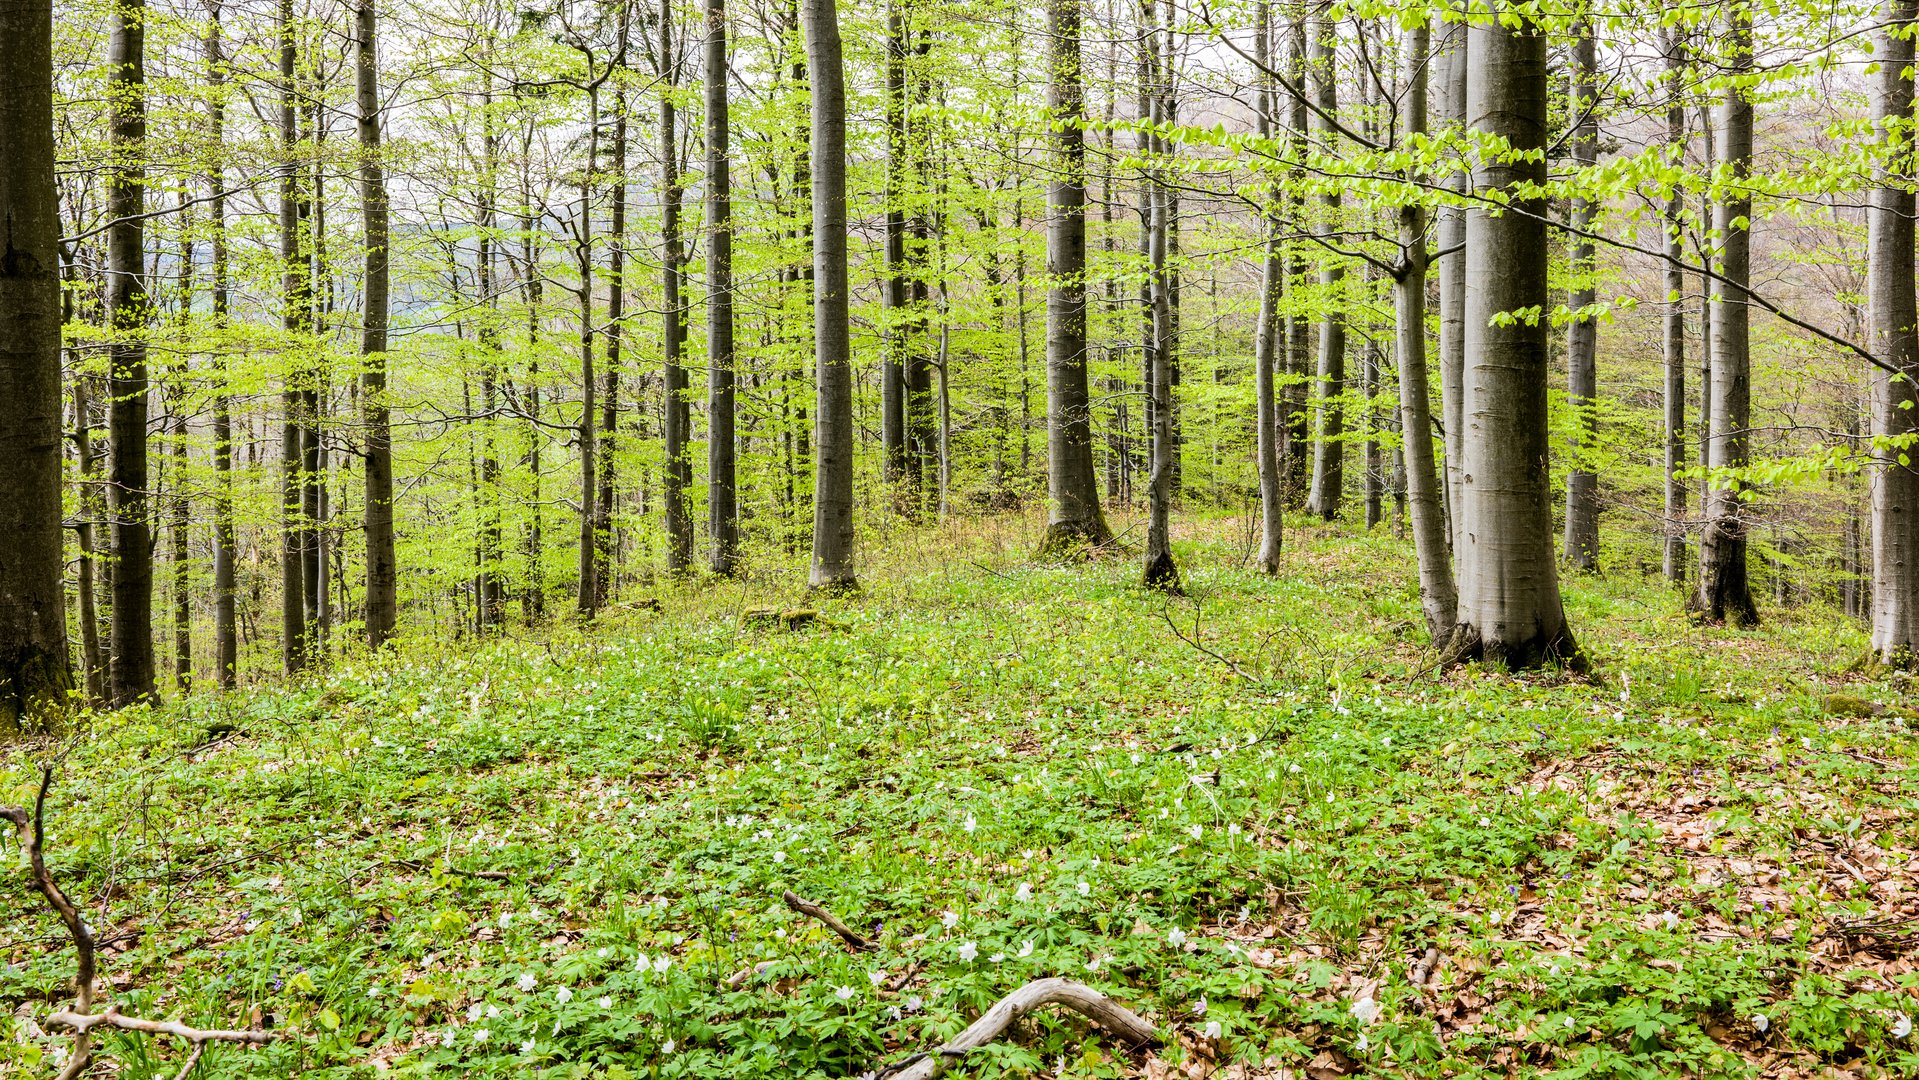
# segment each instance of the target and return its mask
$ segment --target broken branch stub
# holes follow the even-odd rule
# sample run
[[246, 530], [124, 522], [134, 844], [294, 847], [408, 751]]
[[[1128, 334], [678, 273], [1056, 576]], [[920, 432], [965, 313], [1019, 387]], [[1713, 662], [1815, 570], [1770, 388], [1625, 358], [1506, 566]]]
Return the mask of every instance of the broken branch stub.
[[872, 949], [874, 944], [851, 929], [831, 912], [817, 902], [805, 899], [790, 890], [784, 890], [781, 897], [789, 908], [796, 912], [819, 920], [832, 930], [853, 949], [860, 951]]

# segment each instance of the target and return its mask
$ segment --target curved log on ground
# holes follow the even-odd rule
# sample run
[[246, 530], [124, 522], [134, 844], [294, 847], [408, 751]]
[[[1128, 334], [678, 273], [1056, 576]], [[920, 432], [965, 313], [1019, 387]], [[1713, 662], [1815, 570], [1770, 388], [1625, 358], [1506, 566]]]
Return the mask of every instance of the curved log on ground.
[[1092, 988], [1063, 978], [1046, 978], [1033, 981], [1007, 995], [956, 1037], [937, 1048], [871, 1074], [872, 1080], [931, 1080], [942, 1075], [952, 1063], [973, 1050], [995, 1040], [1020, 1017], [1046, 1004], [1058, 1004], [1076, 1011], [1120, 1039], [1128, 1048], [1159, 1044], [1155, 1026]]

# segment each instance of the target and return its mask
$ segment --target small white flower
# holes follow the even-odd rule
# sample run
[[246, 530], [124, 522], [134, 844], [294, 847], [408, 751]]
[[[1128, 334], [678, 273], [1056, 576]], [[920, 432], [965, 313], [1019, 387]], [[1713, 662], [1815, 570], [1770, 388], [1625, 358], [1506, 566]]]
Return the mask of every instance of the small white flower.
[[597, 951], [597, 956], [600, 958], [605, 958], [609, 956], [611, 952], [610, 947], [600, 947]]
[[1025, 958], [1031, 956], [1034, 951], [1034, 940], [1028, 939], [1022, 945], [1017, 954], [1017, 958]]
[[1101, 963], [1101, 959], [1096, 957], [1085, 964], [1085, 969], [1089, 972], [1097, 972]]
[[850, 1000], [854, 995], [855, 989], [851, 986], [842, 985], [836, 989], [835, 994], [842, 1001]]
[[1355, 1000], [1350, 1007], [1350, 1014], [1363, 1025], [1372, 1023], [1378, 1019], [1382, 1010], [1376, 1001], [1369, 996]]
[[775, 851], [772, 856], [773, 862], [777, 864], [784, 863], [787, 857], [785, 851]]
[[472, 1031], [472, 1038], [475, 1044], [483, 1044], [489, 1040], [491, 1033], [489, 1029], [484, 1028], [480, 1028]]
[[513, 913], [509, 911], [502, 911], [497, 920], [499, 928], [504, 929], [508, 928], [513, 918]]
[[676, 1040], [669, 1038], [662, 1044], [660, 1052], [664, 1055], [673, 1053], [676, 1047]]
[[901, 1020], [903, 1015], [901, 1009], [898, 1005], [892, 1005], [887, 1008], [886, 1012], [890, 1020], [898, 1021]]
[[497, 1005], [489, 1004], [485, 1012], [485, 1017], [489, 1019], [496, 1018], [500, 1015], [500, 1011]]
[[941, 920], [943, 927], [949, 930], [955, 927], [959, 921], [960, 917], [957, 913], [951, 910], [947, 910], [942, 913]]
[[976, 830], [977, 826], [977, 821], [973, 814], [969, 813], [963, 823], [963, 827], [964, 831], [970, 834]]
[[1392, 737], [1388, 735], [1382, 738], [1382, 746], [1390, 746], [1392, 742]]
[[1888, 1032], [1893, 1039], [1905, 1039], [1911, 1032], [1913, 1027], [1911, 1016], [1900, 1012]]
[[1222, 1037], [1223, 1031], [1220, 1021], [1210, 1021], [1205, 1024], [1203, 1031], [1203, 1036], [1208, 1039], [1217, 1040]]
[[1241, 832], [1241, 826], [1236, 822], [1228, 825], [1227, 831], [1229, 836], [1238, 836]]
[[556, 997], [559, 1002], [563, 1004], [571, 1001], [575, 994], [569, 987], [563, 986], [556, 989]]
[[1478, 825], [1483, 828], [1490, 827], [1492, 823], [1489, 817], [1482, 816], [1478, 821]]
[[905, 1010], [910, 1013], [915, 1013], [920, 1011], [924, 1005], [924, 999], [918, 995], [914, 995], [909, 997], [905, 1005]]
[[967, 942], [960, 945], [958, 949], [958, 955], [960, 960], [964, 962], [973, 962], [977, 957], [978, 953], [978, 949], [976, 944], [972, 942]]
[[1296, 774], [1303, 770], [1301, 766], [1298, 762], [1293, 762], [1289, 764], [1287, 772], [1290, 774]]
[[1203, 832], [1203, 827], [1198, 824], [1193, 824], [1187, 830], [1188, 834], [1195, 840], [1201, 839]]
[[647, 954], [642, 951], [638, 953], [636, 959], [635, 970], [639, 972], [645, 972], [650, 967], [650, 960]]
[[1564, 1019], [1564, 1026], [1568, 1029], [1572, 1029], [1575, 1027], [1575, 1023], [1574, 1019], [1571, 1015], [1567, 1015]]
[[522, 1055], [532, 1056], [536, 1051], [536, 1044], [533, 1039], [529, 1039], [520, 1046], [519, 1050]]
[[1085, 897], [1090, 895], [1091, 888], [1089, 883], [1085, 881], [1080, 881], [1075, 888], [1079, 896]]
[[476, 1022], [482, 1017], [484, 1008], [483, 1004], [479, 1002], [474, 1002], [470, 1006], [466, 1014], [466, 1018], [469, 1023]]
[[1359, 1036], [1355, 1045], [1355, 1049], [1362, 1052], [1366, 1051], [1369, 1047], [1369, 1036], [1363, 1032]]
[[1032, 890], [1030, 884], [1022, 881], [1017, 888], [1015, 894], [1015, 900], [1022, 902], [1030, 901], [1032, 897]]
[[596, 1000], [598, 1005], [601, 1009], [610, 1009], [612, 1006], [612, 1000], [610, 996], [602, 996]]
[[876, 988], [880, 987], [885, 980], [887, 975], [885, 971], [881, 970], [877, 970], [868, 973], [868, 978], [871, 985]]
[[529, 972], [521, 974], [516, 981], [516, 987], [523, 993], [530, 993], [537, 987], [537, 981], [535, 976]]
[[1205, 1016], [1209, 1006], [1206, 998], [1203, 995], [1198, 998], [1193, 1007], [1193, 1011], [1196, 1016]]
[[1661, 916], [1664, 927], [1668, 930], [1674, 930], [1680, 925], [1681, 919], [1679, 915], [1672, 911], [1665, 911]]
[[1756, 1030], [1762, 1034], [1768, 1032], [1770, 1025], [1769, 1017], [1762, 1013], [1756, 1013], [1751, 1018], [1751, 1022]]
[[1168, 944], [1175, 948], [1179, 948], [1187, 941], [1187, 934], [1177, 926], [1168, 931], [1167, 938]]
[[656, 974], [664, 974], [669, 968], [672, 962], [670, 957], [665, 954], [661, 954], [653, 960], [652, 969]]
[[993, 953], [988, 959], [989, 963], [998, 964], [1005, 959], [1005, 953]]

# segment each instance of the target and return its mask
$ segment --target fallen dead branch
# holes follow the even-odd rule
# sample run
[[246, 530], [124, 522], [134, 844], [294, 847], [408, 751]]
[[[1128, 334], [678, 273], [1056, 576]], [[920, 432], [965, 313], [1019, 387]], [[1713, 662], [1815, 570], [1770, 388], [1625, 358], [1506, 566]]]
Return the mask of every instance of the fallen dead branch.
[[1058, 1004], [1073, 1009], [1108, 1031], [1129, 1048], [1160, 1044], [1154, 1025], [1084, 984], [1060, 978], [1038, 979], [1008, 994], [959, 1035], [939, 1047], [865, 1075], [866, 1080], [931, 1080], [942, 1075], [956, 1060], [995, 1039], [1022, 1016], [1043, 1005]]
[[73, 1080], [86, 1072], [91, 1062], [93, 1028], [103, 1026], [155, 1035], [168, 1035], [190, 1043], [190, 1052], [174, 1080], [184, 1080], [196, 1067], [210, 1042], [263, 1045], [278, 1037], [274, 1032], [255, 1029], [198, 1029], [173, 1021], [155, 1021], [122, 1015], [112, 1004], [103, 1012], [93, 1014], [97, 948], [93, 932], [50, 873], [44, 858], [44, 807], [52, 776], [52, 768], [45, 768], [31, 814], [19, 807], [0, 806], [0, 817], [14, 823], [33, 885], [63, 922], [77, 950], [74, 1002], [70, 1009], [54, 1012], [47, 1020], [48, 1025], [70, 1028], [75, 1032], [71, 1056], [55, 1080]]
[[818, 903], [802, 898], [790, 890], [782, 891], [782, 898], [787, 906], [794, 911], [819, 920], [834, 932], [853, 949], [860, 951], [872, 949], [874, 944], [851, 929], [831, 912]]

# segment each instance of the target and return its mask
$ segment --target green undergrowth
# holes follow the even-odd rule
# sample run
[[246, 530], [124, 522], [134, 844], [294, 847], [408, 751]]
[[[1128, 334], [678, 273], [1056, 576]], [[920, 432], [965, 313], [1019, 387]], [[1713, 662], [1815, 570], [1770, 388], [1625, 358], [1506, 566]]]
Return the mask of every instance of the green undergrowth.
[[[667, 585], [591, 627], [519, 627], [492, 641], [409, 640], [380, 660], [346, 659], [316, 678], [92, 718], [74, 743], [7, 750], [0, 802], [30, 802], [39, 764], [62, 751], [48, 813], [49, 857], [107, 945], [101, 968], [124, 1012], [217, 1026], [269, 1024], [286, 1037], [263, 1050], [210, 1050], [202, 1076], [851, 1076], [939, 1043], [1026, 979], [1065, 974], [1110, 994], [1158, 1024], [1168, 1043], [1149, 1058], [1111, 1045], [1069, 1015], [1039, 1015], [959, 1065], [961, 1075], [1096, 1077], [1237, 1068], [1238, 1075], [1597, 1076], [1914, 1075], [1919, 1065], [1905, 1017], [1919, 1012], [1914, 751], [1899, 685], [1843, 673], [1864, 646], [1857, 627], [1812, 608], [1775, 611], [1755, 633], [1692, 628], [1673, 593], [1635, 576], [1570, 580], [1567, 608], [1600, 678], [1431, 670], [1404, 544], [1382, 536], [1296, 531], [1277, 581], [1250, 572], [1243, 520], [1183, 520], [1177, 532], [1187, 597], [1170, 601], [1137, 588], [1134, 559], [1034, 563], [1039, 528], [1002, 522], [906, 536], [869, 560], [859, 597], [810, 601], [798, 569], [775, 567], [744, 583]], [[66, 1000], [74, 951], [17, 871], [0, 884], [0, 1068], [47, 1073], [64, 1039], [35, 1037], [27, 1022]], [[182, 1047], [115, 1035], [104, 1046], [122, 1078], [171, 1075]], [[878, 946], [859, 954], [779, 900], [785, 888], [824, 904]], [[822, 615], [798, 627], [741, 612], [801, 605]], [[1834, 693], [1871, 707], [1829, 710]]]

